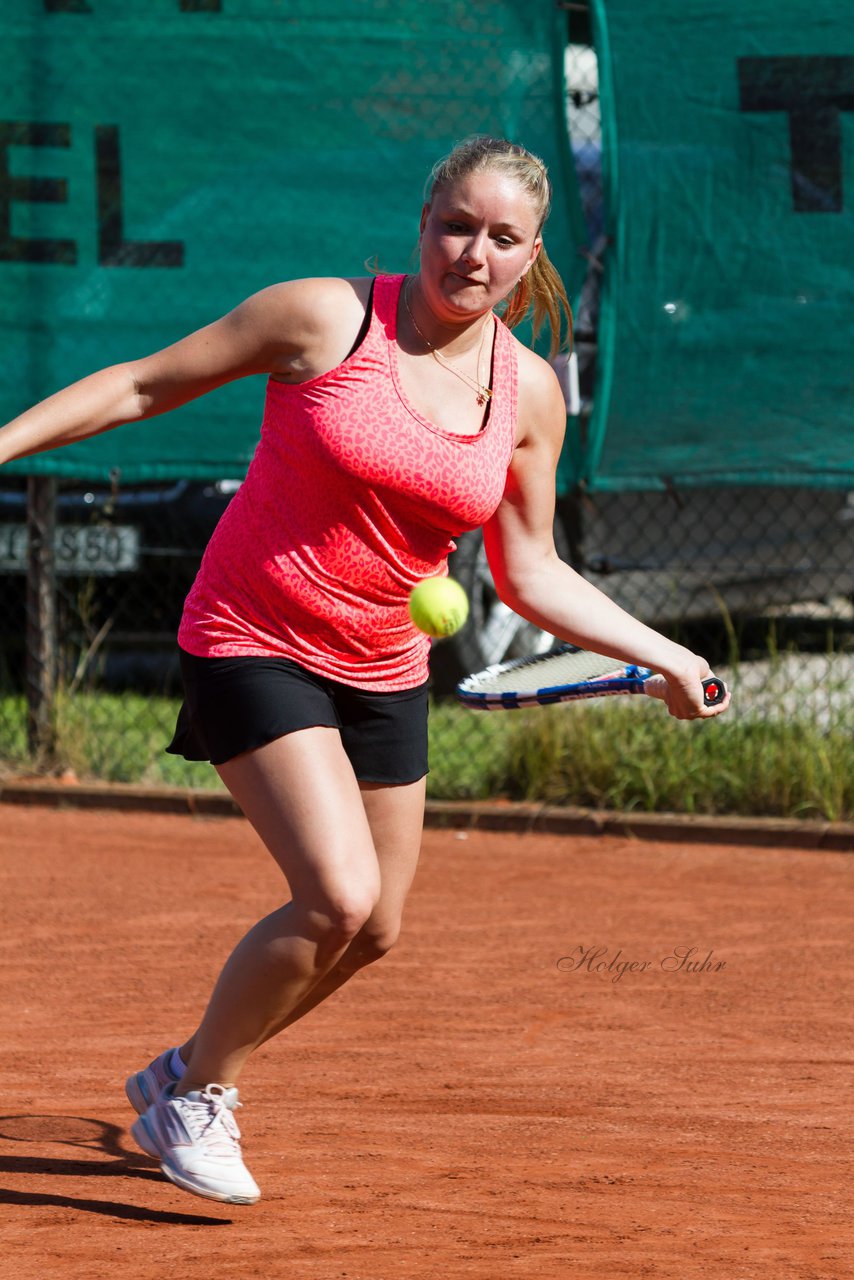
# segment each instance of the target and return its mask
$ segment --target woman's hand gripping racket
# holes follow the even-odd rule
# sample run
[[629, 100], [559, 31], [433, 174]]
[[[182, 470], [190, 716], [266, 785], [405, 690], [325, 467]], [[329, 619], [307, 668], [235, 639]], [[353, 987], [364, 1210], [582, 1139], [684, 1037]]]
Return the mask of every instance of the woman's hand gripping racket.
[[[621, 665], [618, 660], [568, 645], [564, 645], [547, 653], [493, 665], [461, 681], [456, 687], [456, 696], [463, 704], [476, 709], [512, 709], [536, 705], [546, 705], [602, 696], [641, 693], [664, 700], [667, 696], [667, 680], [647, 668], [635, 665]], [[705, 706], [715, 706], [724, 701], [727, 693], [724, 683], [715, 676], [703, 680]]]

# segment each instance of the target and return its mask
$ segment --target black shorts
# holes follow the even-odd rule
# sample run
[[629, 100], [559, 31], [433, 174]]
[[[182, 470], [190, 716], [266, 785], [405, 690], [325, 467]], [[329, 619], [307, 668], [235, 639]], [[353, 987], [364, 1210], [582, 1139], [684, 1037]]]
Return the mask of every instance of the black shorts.
[[403, 691], [387, 693], [365, 691], [313, 674], [288, 659], [273, 657], [198, 657], [179, 651], [185, 698], [168, 752], [192, 761], [207, 760], [216, 765], [296, 730], [314, 726], [339, 728], [345, 750], [360, 781], [393, 784], [413, 782], [427, 774], [427, 684]]

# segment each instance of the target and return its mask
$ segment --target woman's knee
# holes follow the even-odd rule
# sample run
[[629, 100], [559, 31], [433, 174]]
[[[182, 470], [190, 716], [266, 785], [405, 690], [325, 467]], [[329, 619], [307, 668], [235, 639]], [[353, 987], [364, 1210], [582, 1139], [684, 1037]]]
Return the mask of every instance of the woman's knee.
[[309, 921], [309, 930], [319, 942], [334, 947], [349, 945], [361, 934], [376, 905], [376, 895], [369, 884], [340, 887], [323, 894], [310, 904], [306, 904], [305, 910]]
[[388, 954], [399, 939], [400, 922], [374, 922], [369, 919], [351, 943], [350, 954], [355, 968], [359, 968], [378, 961]]

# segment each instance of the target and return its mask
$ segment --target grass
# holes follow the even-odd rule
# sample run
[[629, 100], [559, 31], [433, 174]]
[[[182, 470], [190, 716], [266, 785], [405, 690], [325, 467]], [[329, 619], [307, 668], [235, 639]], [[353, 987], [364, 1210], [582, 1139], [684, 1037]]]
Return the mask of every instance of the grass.
[[[443, 701], [431, 707], [431, 767], [427, 793], [435, 799], [488, 799], [496, 797], [607, 809], [774, 816], [838, 821], [854, 818], [854, 740], [843, 724], [825, 726], [781, 714], [760, 720], [726, 718], [703, 724], [674, 722], [646, 700], [614, 700], [514, 713], [471, 712]], [[173, 729], [180, 701], [167, 697], [79, 692], [72, 697], [60, 695], [57, 706], [57, 764], [82, 779], [213, 788], [222, 785], [209, 764], [191, 764], [163, 752]], [[21, 696], [0, 696], [0, 736], [3, 766], [13, 772], [33, 767], [27, 756], [25, 708]]]
[[[72, 770], [80, 779], [110, 782], [191, 787], [219, 788], [222, 784], [208, 763], [191, 763], [165, 753], [164, 749], [172, 735], [181, 699], [130, 693], [117, 694], [79, 692], [72, 696], [61, 693], [57, 696], [56, 717], [56, 771]], [[23, 696], [0, 696], [0, 737], [4, 767], [14, 770], [26, 770], [33, 766], [26, 749], [26, 711]]]
[[662, 718], [658, 708], [645, 704], [629, 707], [610, 703], [518, 713], [502, 734], [497, 757], [491, 766], [491, 791], [516, 799], [608, 809], [775, 816], [839, 821], [854, 817], [854, 745], [850, 735], [839, 730], [821, 731], [812, 724], [788, 720], [682, 723]]

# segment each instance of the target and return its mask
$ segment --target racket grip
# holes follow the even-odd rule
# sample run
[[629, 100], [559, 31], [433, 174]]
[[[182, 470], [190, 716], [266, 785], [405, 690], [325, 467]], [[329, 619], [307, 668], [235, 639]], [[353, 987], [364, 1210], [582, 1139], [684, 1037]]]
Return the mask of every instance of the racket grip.
[[[724, 682], [717, 677], [713, 676], [702, 680], [704, 691], [704, 705], [709, 706], [715, 706], [724, 701], [727, 691]], [[666, 679], [659, 675], [654, 675], [644, 682], [643, 693], [666, 701], [667, 685]]]

